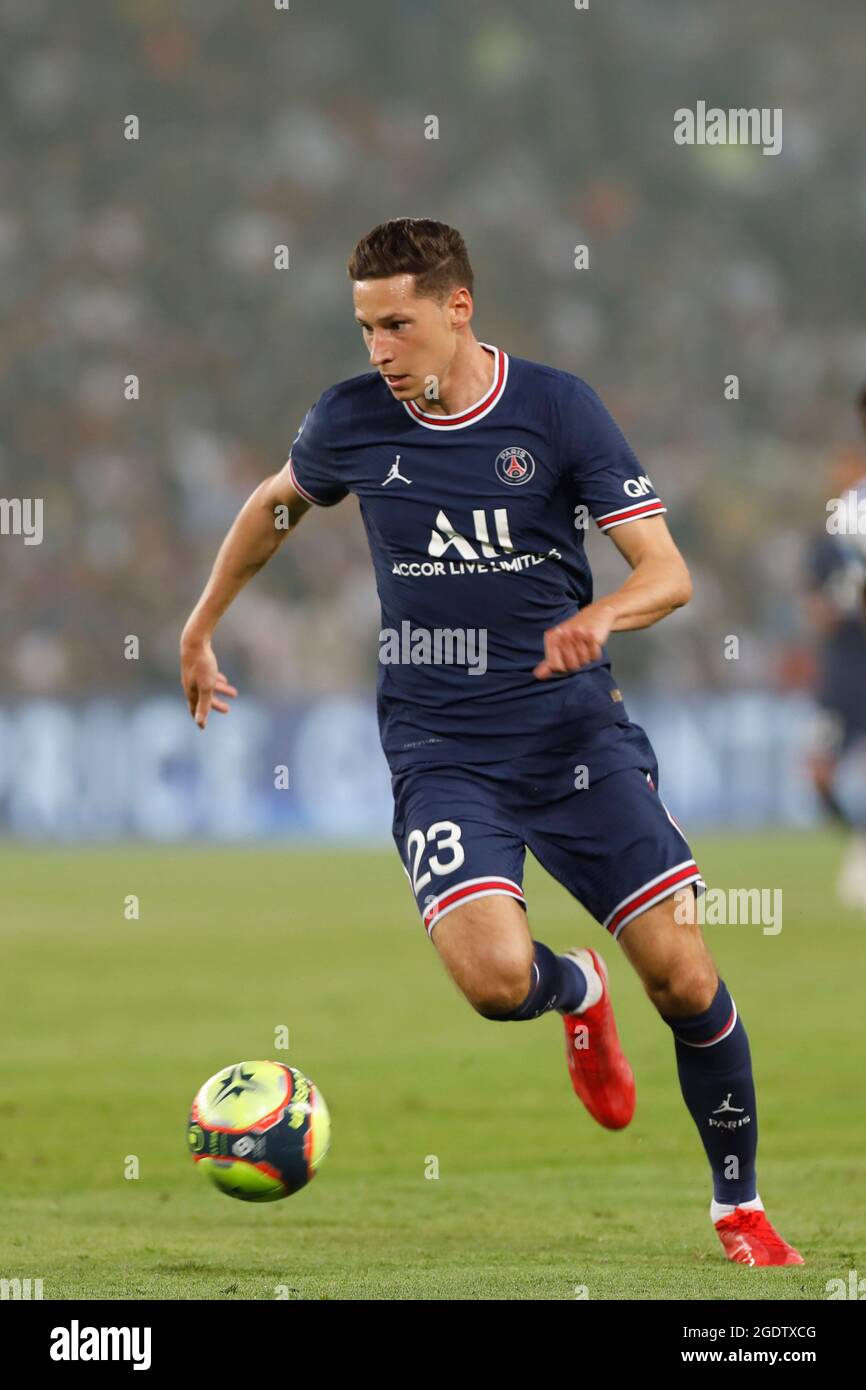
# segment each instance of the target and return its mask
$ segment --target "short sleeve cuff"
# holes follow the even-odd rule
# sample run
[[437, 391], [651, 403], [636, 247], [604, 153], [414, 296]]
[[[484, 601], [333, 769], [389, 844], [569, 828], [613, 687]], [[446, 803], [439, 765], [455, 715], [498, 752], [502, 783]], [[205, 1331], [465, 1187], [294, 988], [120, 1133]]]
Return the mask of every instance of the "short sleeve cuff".
[[599, 531], [607, 531], [625, 523], [664, 513], [668, 510], [658, 498], [635, 504], [629, 507], [620, 509], [595, 518]]
[[297, 476], [296, 466], [291, 456], [288, 460], [288, 465], [292, 484], [296, 491], [306, 500], [316, 505], [325, 507], [334, 505], [341, 500], [345, 493], [341, 494], [341, 496], [330, 500], [326, 500], [316, 496], [301, 484]]

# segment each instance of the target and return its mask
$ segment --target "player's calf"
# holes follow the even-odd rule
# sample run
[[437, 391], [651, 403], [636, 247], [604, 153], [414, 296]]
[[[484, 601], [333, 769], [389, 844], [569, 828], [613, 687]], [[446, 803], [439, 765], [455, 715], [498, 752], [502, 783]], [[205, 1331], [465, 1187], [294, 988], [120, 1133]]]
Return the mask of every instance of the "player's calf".
[[676, 920], [677, 894], [673, 894], [628, 923], [619, 937], [620, 944], [639, 976], [648, 996], [663, 1017], [688, 1017], [709, 1008], [718, 986], [718, 972], [697, 924]]
[[739, 1204], [756, 1200], [757, 1107], [748, 1037], [732, 997], [717, 972], [697, 926], [676, 921], [674, 896], [629, 923], [619, 939], [674, 1038], [676, 1063], [683, 1098], [697, 1128], [712, 1170], [714, 1201], [721, 1212], [732, 1212]]

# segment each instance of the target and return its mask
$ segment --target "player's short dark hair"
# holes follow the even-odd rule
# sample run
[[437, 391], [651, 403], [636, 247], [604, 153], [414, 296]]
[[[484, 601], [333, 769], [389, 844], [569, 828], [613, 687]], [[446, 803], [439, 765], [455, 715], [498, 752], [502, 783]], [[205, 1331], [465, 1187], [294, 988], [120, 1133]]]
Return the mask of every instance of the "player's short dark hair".
[[401, 274], [415, 275], [415, 291], [417, 295], [442, 300], [454, 289], [465, 287], [472, 293], [474, 277], [463, 237], [457, 230], [444, 223], [430, 219], [412, 218], [391, 219], [378, 225], [358, 241], [347, 263], [348, 276], [354, 281], [389, 277]]

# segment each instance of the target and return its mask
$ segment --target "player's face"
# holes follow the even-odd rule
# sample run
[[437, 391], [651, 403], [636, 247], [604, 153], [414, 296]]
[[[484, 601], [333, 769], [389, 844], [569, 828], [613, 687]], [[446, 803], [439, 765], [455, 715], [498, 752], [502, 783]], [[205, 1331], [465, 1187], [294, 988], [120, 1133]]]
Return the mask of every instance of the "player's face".
[[456, 346], [455, 330], [456, 324], [451, 298], [442, 303], [430, 297], [416, 296], [414, 289], [414, 276], [406, 274], [386, 278], [355, 281], [353, 292], [356, 322], [360, 324], [372, 367], [380, 372], [396, 399], [409, 400], [423, 396], [432, 376], [438, 381], [445, 376]]

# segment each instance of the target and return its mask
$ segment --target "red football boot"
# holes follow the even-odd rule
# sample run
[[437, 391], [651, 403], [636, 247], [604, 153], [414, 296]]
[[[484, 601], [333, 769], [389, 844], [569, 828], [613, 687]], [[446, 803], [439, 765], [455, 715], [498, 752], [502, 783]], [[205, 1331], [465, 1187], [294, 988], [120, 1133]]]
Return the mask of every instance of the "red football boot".
[[802, 1265], [805, 1261], [800, 1253], [780, 1237], [768, 1220], [764, 1211], [737, 1207], [735, 1211], [721, 1218], [714, 1224], [729, 1260], [748, 1266], [769, 1266]]
[[606, 965], [601, 956], [590, 947], [583, 950], [569, 949], [562, 953], [572, 959], [582, 968], [591, 963], [602, 979], [603, 993], [597, 1002], [579, 1014], [563, 1013], [567, 1059], [573, 1088], [589, 1112], [601, 1125], [610, 1129], [620, 1129], [628, 1125], [634, 1113], [636, 1097], [634, 1074], [620, 1046], [609, 993]]

